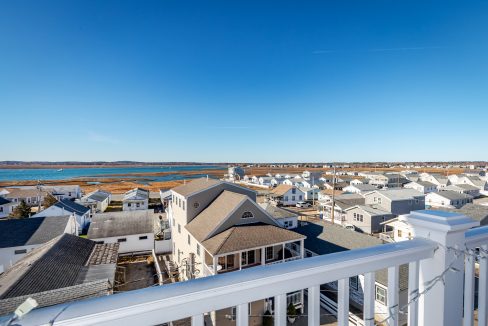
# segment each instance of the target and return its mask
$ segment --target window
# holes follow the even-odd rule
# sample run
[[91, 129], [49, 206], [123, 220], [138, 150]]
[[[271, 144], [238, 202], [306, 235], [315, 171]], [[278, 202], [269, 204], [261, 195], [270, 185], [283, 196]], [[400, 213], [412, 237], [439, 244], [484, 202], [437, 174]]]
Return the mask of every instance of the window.
[[183, 201], [182, 204], [182, 209], [185, 210], [185, 201]]
[[0, 206], [0, 212], [3, 212], [4, 210], [3, 206]]
[[376, 285], [375, 290], [375, 297], [376, 301], [377, 301], [383, 304], [383, 305], [387, 305], [387, 290], [384, 288], [380, 286]]
[[292, 188], [292, 194], [296, 194], [296, 189], [294, 188]]
[[288, 201], [288, 196], [284, 196], [284, 201]]
[[178, 233], [182, 234], [181, 233], [181, 226], [182, 225], [178, 224]]
[[119, 242], [125, 242], [128, 240], [125, 238], [120, 238], [116, 240], [118, 241], [117, 242], [121, 243]]
[[352, 276], [354, 277], [350, 277], [349, 280], [350, 288], [356, 291], [358, 291], [359, 285], [359, 283], [358, 276]]
[[201, 255], [200, 246], [198, 243], [196, 246], [197, 255], [200, 256]]
[[252, 213], [252, 212], [247, 211], [243, 213], [241, 217], [243, 219], [252, 218], [254, 217]]
[[295, 201], [295, 196], [292, 196], [292, 201]]
[[104, 244], [104, 241], [97, 241], [94, 243], [99, 244]]
[[191, 238], [189, 234], [188, 233], [187, 239], [188, 245], [191, 245]]
[[273, 259], [274, 257], [273, 247], [266, 247], [266, 260], [268, 261]]
[[299, 195], [299, 199], [301, 202], [302, 198], [302, 195]]
[[21, 249], [19, 250], [15, 250], [15, 252], [13, 252], [17, 255], [18, 254], [24, 254], [28, 251], [25, 249]]
[[199, 205], [198, 201], [197, 203], [196, 201], [193, 205], [194, 208], [197, 209], [198, 209]]
[[241, 265], [243, 266], [250, 265], [255, 263], [255, 251], [253, 250], [245, 252], [243, 252], [241, 254]]
[[144, 240], [148, 239], [148, 236], [139, 236], [139, 240]]
[[130, 207], [131, 207], [131, 203], [128, 203], [127, 206]]
[[[234, 307], [231, 307], [231, 313], [230, 318], [231, 316], [230, 320], [235, 321], [236, 319], [236, 315], [237, 313], [235, 305]], [[248, 303], [248, 315], [251, 316], [251, 303]]]
[[140, 203], [136, 203], [136, 207], [140, 208], [138, 207], [140, 207]]
[[284, 221], [284, 228], [288, 228], [292, 226], [293, 224], [293, 222], [291, 221]]

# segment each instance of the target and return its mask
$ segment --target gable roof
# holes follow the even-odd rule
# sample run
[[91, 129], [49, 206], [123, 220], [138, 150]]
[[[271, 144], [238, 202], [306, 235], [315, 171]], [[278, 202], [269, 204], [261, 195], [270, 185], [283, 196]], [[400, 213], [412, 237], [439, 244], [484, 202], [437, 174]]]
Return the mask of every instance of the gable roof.
[[291, 185], [281, 184], [280, 184], [269, 193], [272, 194], [276, 196], [282, 196], [291, 189], [295, 187]]
[[[40, 247], [33, 250], [15, 264], [6, 272], [0, 276], [0, 298], [2, 299], [32, 294], [71, 286], [83, 283], [90, 269], [89, 260], [95, 250], [102, 250], [108, 246], [102, 245], [96, 246], [94, 241], [67, 234], [63, 234]], [[110, 255], [111, 259], [98, 261], [98, 265], [102, 263], [109, 263], [113, 265], [113, 269], [99, 274], [98, 279], [114, 278], [109, 274], [114, 274], [115, 270], [115, 263], [112, 259], [114, 255]], [[109, 244], [116, 250], [118, 249], [118, 244]]]
[[298, 215], [294, 213], [284, 209], [278, 207], [269, 203], [260, 203], [259, 205], [270, 215], [274, 218], [276, 219], [294, 217], [298, 217]]
[[171, 189], [173, 191], [185, 197], [188, 197], [193, 194], [212, 187], [214, 186], [222, 183], [222, 181], [220, 180], [209, 178], [199, 178], [192, 180], [192, 181], [182, 185], [176, 187]]
[[413, 199], [416, 197], [425, 197], [425, 194], [422, 193], [416, 190], [407, 188], [398, 188], [400, 189], [381, 190], [377, 190], [364, 194], [368, 195], [372, 193], [376, 193], [382, 195], [387, 198], [391, 200], [406, 200]]
[[207, 238], [233, 211], [247, 200], [253, 202], [248, 196], [225, 190], [209, 205], [184, 227], [200, 242], [201, 242]]
[[435, 208], [433, 209], [444, 211], [463, 214], [471, 218], [480, 222], [480, 225], [488, 225], [488, 207], [471, 203], [469, 203], [458, 209], [454, 208], [449, 208], [443, 207]]
[[7, 199], [3, 198], [5, 197], [0, 197], [0, 205], [2, 205], [9, 204], [11, 201]]
[[101, 202], [105, 200], [111, 196], [111, 193], [109, 192], [104, 191], [100, 190], [97, 190], [91, 193], [90, 193], [82, 198], [82, 200], [85, 199], [85, 200], [87, 199], [99, 202]]
[[137, 211], [126, 211], [119, 215], [120, 212], [116, 212], [97, 214], [93, 217], [87, 235], [89, 239], [97, 239], [110, 237], [125, 236], [129, 235], [153, 233], [155, 226], [155, 214], [150, 210], [141, 210]]
[[45, 217], [21, 219], [13, 219], [0, 221], [0, 248], [16, 247], [20, 246], [41, 244], [47, 242], [65, 232], [70, 216], [56, 216], [54, 217]]
[[455, 185], [450, 185], [444, 188], [444, 189], [449, 190], [460, 190], [458, 189], [469, 191], [476, 191], [480, 189], [470, 184], [453, 184]]
[[149, 198], [149, 191], [145, 189], [140, 188], [136, 188], [131, 190], [130, 190], [125, 193], [123, 199], [123, 201], [128, 200], [145, 200]]
[[430, 187], [435, 186], [437, 185], [433, 183], [428, 181], [413, 181], [407, 184], [417, 184], [424, 187]]
[[202, 242], [202, 244], [209, 253], [213, 255], [217, 255], [222, 254], [271, 245], [279, 243], [303, 239], [306, 237], [300, 234], [277, 226], [261, 223], [254, 223], [256, 224], [238, 225], [230, 228]]
[[372, 216], [383, 215], [392, 215], [391, 212], [386, 211], [378, 208], [371, 205], [355, 205], [345, 210], [349, 210], [354, 208], [358, 208], [362, 210]]
[[374, 186], [369, 184], [357, 184], [355, 185], [350, 185], [344, 188], [351, 187], [353, 187], [361, 191], [370, 191], [375, 190], [378, 188]]
[[91, 209], [68, 199], [63, 199], [60, 201], [56, 202], [53, 206], [66, 210], [67, 212], [74, 213], [78, 215], [83, 215], [88, 212]]
[[461, 193], [455, 191], [449, 190], [443, 190], [438, 192], [427, 194], [430, 195], [438, 195], [449, 200], [453, 200], [468, 199], [473, 198], [472, 196], [467, 194]]

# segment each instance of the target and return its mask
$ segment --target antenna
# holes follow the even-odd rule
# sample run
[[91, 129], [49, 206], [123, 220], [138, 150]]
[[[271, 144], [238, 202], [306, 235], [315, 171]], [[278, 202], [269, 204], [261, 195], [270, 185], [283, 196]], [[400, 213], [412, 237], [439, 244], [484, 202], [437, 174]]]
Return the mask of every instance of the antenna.
[[206, 179], [208, 182], [209, 178], [208, 173], [206, 176]]

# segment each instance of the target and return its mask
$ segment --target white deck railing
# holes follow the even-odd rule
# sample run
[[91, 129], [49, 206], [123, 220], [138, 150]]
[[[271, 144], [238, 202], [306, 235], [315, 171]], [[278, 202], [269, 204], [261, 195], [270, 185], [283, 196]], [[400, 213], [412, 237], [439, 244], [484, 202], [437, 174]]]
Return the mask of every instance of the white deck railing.
[[[190, 317], [193, 325], [203, 325], [204, 314], [226, 308], [236, 306], [236, 320], [238, 326], [248, 325], [248, 303], [274, 296], [274, 325], [286, 325], [286, 303], [287, 293], [306, 289], [308, 294], [307, 316], [309, 325], [320, 325], [320, 285], [338, 280], [337, 318], [339, 326], [349, 325], [349, 278], [360, 274], [364, 275], [364, 293], [363, 322], [365, 326], [374, 326], [375, 308], [375, 270], [388, 269], [388, 296], [387, 301], [389, 313], [385, 321], [388, 325], [398, 325], [398, 313], [403, 307], [399, 307], [399, 265], [409, 264], [408, 315], [409, 325], [472, 325], [473, 319], [474, 274], [475, 258], [467, 254], [466, 273], [462, 273], [464, 256], [459, 253], [474, 248], [488, 249], [488, 227], [465, 231], [476, 224], [471, 220], [456, 218], [451, 221], [430, 221], [420, 214], [410, 219], [418, 237], [413, 240], [286, 262], [279, 264], [261, 266], [198, 279], [91, 299], [34, 310], [15, 325], [154, 325]], [[486, 259], [480, 259], [479, 325], [486, 325], [487, 276], [488, 272]], [[466, 277], [466, 296], [462, 290], [464, 277]], [[463, 299], [465, 316], [463, 320]]]

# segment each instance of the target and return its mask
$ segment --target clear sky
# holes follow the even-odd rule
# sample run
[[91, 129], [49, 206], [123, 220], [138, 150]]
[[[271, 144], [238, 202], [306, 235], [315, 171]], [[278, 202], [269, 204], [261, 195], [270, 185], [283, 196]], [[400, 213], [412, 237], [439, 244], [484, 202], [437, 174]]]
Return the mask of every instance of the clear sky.
[[252, 161], [256, 162], [450, 160], [488, 160], [488, 1], [250, 1], [185, 1], [181, 0], [135, 1], [0, 1], [0, 118], [3, 143], [0, 160], [84, 160], [193, 161]]

